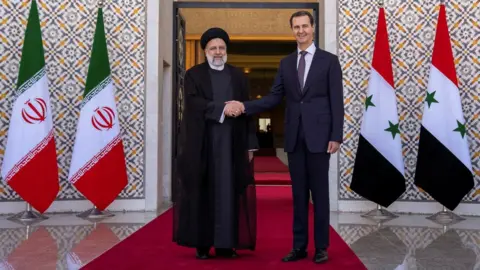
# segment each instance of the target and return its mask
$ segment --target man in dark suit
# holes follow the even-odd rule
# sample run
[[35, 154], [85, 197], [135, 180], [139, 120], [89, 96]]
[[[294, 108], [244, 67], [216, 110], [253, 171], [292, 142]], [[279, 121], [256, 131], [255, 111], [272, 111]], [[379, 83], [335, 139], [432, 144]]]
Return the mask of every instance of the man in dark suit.
[[338, 57], [316, 47], [312, 40], [315, 26], [313, 16], [304, 10], [293, 14], [290, 19], [290, 24], [297, 42], [298, 50], [281, 60], [273, 86], [269, 95], [257, 100], [242, 103], [235, 101], [229, 102], [248, 115], [256, 114], [271, 109], [281, 103], [282, 99], [286, 96], [285, 125], [285, 142], [284, 149], [288, 154], [288, 160], [292, 183], [294, 210], [293, 233], [294, 238], [292, 251], [282, 260], [286, 262], [299, 260], [307, 257], [308, 236], [308, 213], [309, 191], [311, 191], [314, 207], [314, 231], [315, 249], [314, 262], [321, 263], [328, 260], [327, 249], [329, 245], [329, 187], [328, 176], [330, 155], [337, 152], [342, 141], [344, 114], [342, 72]]

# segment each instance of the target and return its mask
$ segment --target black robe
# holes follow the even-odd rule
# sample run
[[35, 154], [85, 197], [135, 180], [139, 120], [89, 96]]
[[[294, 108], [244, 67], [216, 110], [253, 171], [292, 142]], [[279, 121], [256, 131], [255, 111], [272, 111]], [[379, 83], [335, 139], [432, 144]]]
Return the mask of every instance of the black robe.
[[180, 245], [190, 247], [210, 247], [244, 249], [254, 250], [256, 245], [256, 194], [253, 173], [253, 164], [248, 159], [248, 150], [257, 148], [255, 125], [252, 118], [244, 115], [236, 118], [225, 117], [223, 124], [218, 122], [226, 100], [231, 99], [247, 102], [249, 87], [247, 78], [241, 70], [227, 64], [224, 69], [230, 78], [230, 83], [223, 86], [212, 84], [211, 77], [214, 72], [206, 62], [189, 69], [185, 75], [185, 101], [183, 115], [177, 142], [177, 156], [174, 161], [175, 170], [173, 182], [173, 208], [174, 212], [173, 241]]

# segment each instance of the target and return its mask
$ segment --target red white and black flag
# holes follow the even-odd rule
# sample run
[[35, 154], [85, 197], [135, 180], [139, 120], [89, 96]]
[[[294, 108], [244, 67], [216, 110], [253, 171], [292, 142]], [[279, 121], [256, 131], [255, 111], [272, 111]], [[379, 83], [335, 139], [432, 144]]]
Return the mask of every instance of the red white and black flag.
[[382, 206], [387, 207], [401, 196], [405, 190], [404, 165], [398, 117], [391, 56], [384, 8], [382, 6], [379, 11], [378, 22], [370, 78], [365, 103], [365, 107], [352, 179], [350, 188], [355, 192], [365, 198]]
[[472, 190], [474, 184], [471, 161], [467, 137], [467, 128], [463, 113], [461, 100], [459, 92], [454, 60], [448, 29], [445, 5], [441, 3], [430, 69], [430, 73], [424, 107], [420, 136], [417, 165], [414, 183], [428, 193], [437, 201], [450, 210], [454, 210], [465, 196]]

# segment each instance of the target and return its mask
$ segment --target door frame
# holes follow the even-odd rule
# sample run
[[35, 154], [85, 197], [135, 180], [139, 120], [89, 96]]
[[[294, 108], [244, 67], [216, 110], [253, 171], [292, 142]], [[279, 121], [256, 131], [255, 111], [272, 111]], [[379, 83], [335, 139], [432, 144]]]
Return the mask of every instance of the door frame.
[[[173, 2], [172, 21], [173, 30], [172, 47], [173, 53], [172, 66], [176, 68], [177, 62], [177, 43], [178, 39], [177, 18], [179, 14], [179, 9], [183, 8], [224, 9], [302, 9], [313, 10], [312, 15], [316, 24], [314, 37], [316, 46], [320, 46], [319, 41], [319, 14], [320, 2], [276, 2], [266, 3], [244, 2], [179, 2], [177, 1]], [[174, 90], [177, 87], [176, 82], [176, 72], [172, 72], [172, 86]]]
[[[196, 1], [192, 2], [173, 2], [172, 17], [172, 25], [173, 29], [172, 34], [172, 99], [172, 123], [171, 130], [172, 138], [171, 145], [172, 149], [171, 158], [172, 162], [171, 167], [172, 186], [175, 175], [175, 155], [177, 136], [176, 132], [177, 122], [177, 94], [178, 90], [177, 79], [177, 72], [178, 58], [177, 53], [178, 31], [177, 24], [179, 15], [179, 9], [193, 8], [200, 9], [294, 9], [313, 10], [312, 15], [316, 24], [314, 37], [316, 46], [320, 46], [319, 41], [319, 16], [320, 2], [325, 0], [319, 0], [319, 2], [274, 2], [266, 3], [244, 2], [200, 2]], [[182, 19], [185, 24], [185, 29], [188, 27], [186, 22]]]

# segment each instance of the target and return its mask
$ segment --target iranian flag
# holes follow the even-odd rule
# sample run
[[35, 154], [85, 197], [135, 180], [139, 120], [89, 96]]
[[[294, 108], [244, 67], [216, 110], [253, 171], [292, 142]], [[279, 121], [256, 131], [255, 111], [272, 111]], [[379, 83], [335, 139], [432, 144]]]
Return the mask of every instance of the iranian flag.
[[51, 108], [44, 54], [38, 9], [36, 1], [34, 0], [31, 5], [25, 34], [15, 97], [11, 114], [6, 148], [1, 171], [3, 180], [27, 202], [40, 213], [44, 213], [50, 206], [57, 196], [59, 189], [57, 159]]
[[363, 117], [351, 184], [350, 188], [359, 195], [386, 208], [395, 201], [405, 190], [404, 166], [399, 125], [392, 67], [384, 7], [380, 7], [372, 63]]
[[437, 26], [426, 96], [422, 121], [416, 171], [414, 183], [429, 194], [437, 201], [450, 210], [454, 210], [465, 196], [474, 186], [471, 159], [469, 152], [465, 121], [462, 110], [462, 105], [459, 92], [453, 54], [451, 46], [447, 22], [445, 6], [441, 3]]
[[118, 116], [114, 95], [115, 91], [111, 77], [103, 18], [103, 10], [99, 8], [90, 62], [77, 129], [69, 175], [69, 181], [88, 199], [101, 211], [109, 206], [127, 184], [126, 166]]

